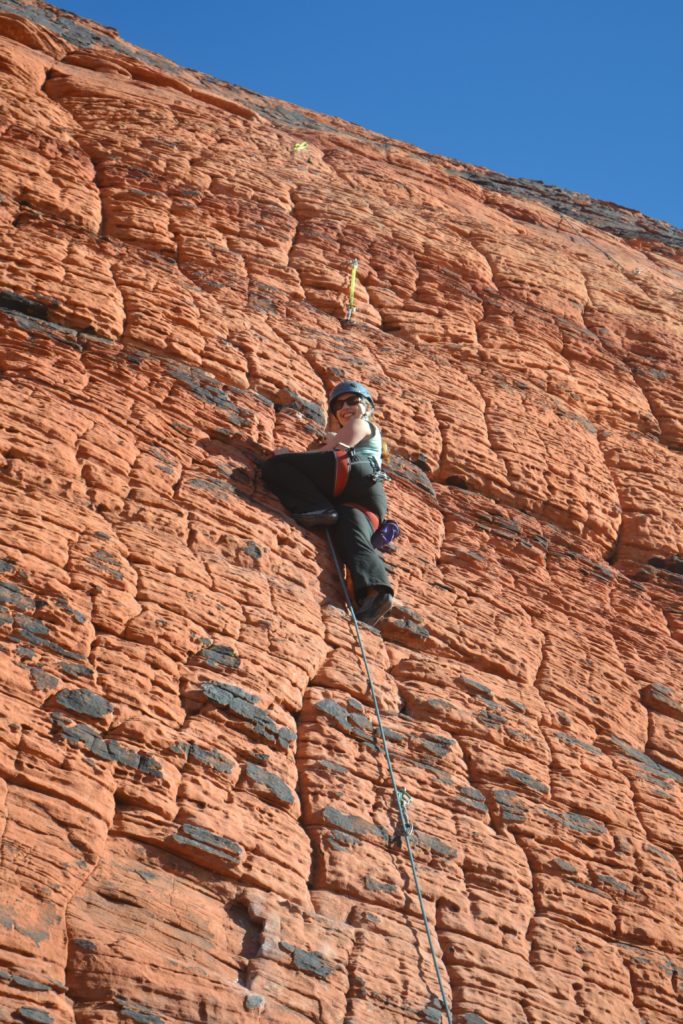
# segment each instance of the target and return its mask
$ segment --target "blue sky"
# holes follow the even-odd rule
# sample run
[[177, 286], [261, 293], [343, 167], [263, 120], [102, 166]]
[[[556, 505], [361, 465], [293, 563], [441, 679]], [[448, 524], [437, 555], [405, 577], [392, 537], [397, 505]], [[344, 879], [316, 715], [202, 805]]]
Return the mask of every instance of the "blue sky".
[[426, 149], [514, 176], [532, 178], [628, 206], [683, 228], [683, 59], [683, 0], [571, 0], [561, 4], [550, 0], [414, 0], [363, 0], [359, 3], [261, 0], [233, 2], [161, 0], [71, 0], [65, 8], [118, 29], [124, 39], [185, 65], [262, 93], [345, 119]]

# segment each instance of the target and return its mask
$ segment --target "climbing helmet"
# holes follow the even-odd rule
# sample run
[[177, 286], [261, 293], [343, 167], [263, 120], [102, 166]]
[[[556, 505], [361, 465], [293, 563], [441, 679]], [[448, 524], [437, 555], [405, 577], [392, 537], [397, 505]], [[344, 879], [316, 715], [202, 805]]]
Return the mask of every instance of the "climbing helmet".
[[337, 398], [344, 394], [356, 394], [367, 400], [374, 408], [374, 401], [368, 389], [361, 382], [345, 380], [339, 383], [331, 390], [328, 396], [328, 409], [333, 412], [334, 403]]

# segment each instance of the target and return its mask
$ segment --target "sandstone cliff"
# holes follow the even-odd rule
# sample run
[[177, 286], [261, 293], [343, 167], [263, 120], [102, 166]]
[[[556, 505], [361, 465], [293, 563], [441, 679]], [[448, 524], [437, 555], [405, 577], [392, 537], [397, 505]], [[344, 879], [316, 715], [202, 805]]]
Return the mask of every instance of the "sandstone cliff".
[[[381, 632], [364, 630], [400, 782], [410, 790], [417, 862], [457, 1024], [673, 1024], [683, 1017], [683, 233], [628, 209], [458, 163], [191, 72], [127, 44], [113, 32], [43, 4], [0, 0], [0, 523], [0, 1021], [28, 1024], [223, 1024], [257, 1019], [274, 1024], [391, 1024], [443, 1020], [404, 849], [390, 842], [397, 823], [359, 656], [322, 537], [300, 531], [259, 482], [257, 461], [278, 445], [304, 446], [321, 427], [326, 389], [343, 376], [361, 377], [381, 398], [381, 423], [392, 448], [390, 500], [404, 537], [389, 561], [400, 603]], [[350, 258], [360, 259], [355, 327], [340, 329]]]

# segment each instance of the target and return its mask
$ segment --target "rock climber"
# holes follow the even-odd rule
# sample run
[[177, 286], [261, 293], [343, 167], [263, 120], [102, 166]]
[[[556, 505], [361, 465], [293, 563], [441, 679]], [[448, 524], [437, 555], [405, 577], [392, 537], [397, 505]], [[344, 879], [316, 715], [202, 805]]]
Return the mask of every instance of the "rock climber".
[[333, 388], [328, 397], [328, 432], [326, 440], [317, 444], [315, 451], [276, 453], [261, 466], [264, 482], [279, 498], [300, 525], [307, 527], [330, 526], [336, 550], [350, 572], [359, 620], [373, 626], [393, 605], [393, 592], [382, 557], [372, 543], [372, 536], [386, 517], [387, 503], [382, 481], [382, 441], [379, 429], [373, 421], [374, 401], [366, 386], [356, 381], [343, 381]]

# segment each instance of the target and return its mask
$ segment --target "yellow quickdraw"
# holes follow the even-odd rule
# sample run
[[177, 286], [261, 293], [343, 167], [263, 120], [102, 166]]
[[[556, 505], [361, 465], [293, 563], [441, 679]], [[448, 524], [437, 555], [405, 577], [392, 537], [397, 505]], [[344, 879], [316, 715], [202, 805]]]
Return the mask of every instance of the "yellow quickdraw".
[[357, 258], [353, 258], [350, 265], [351, 266], [350, 275], [348, 297], [346, 312], [346, 320], [350, 321], [355, 310], [355, 306], [354, 304], [357, 272], [359, 264], [359, 260]]

